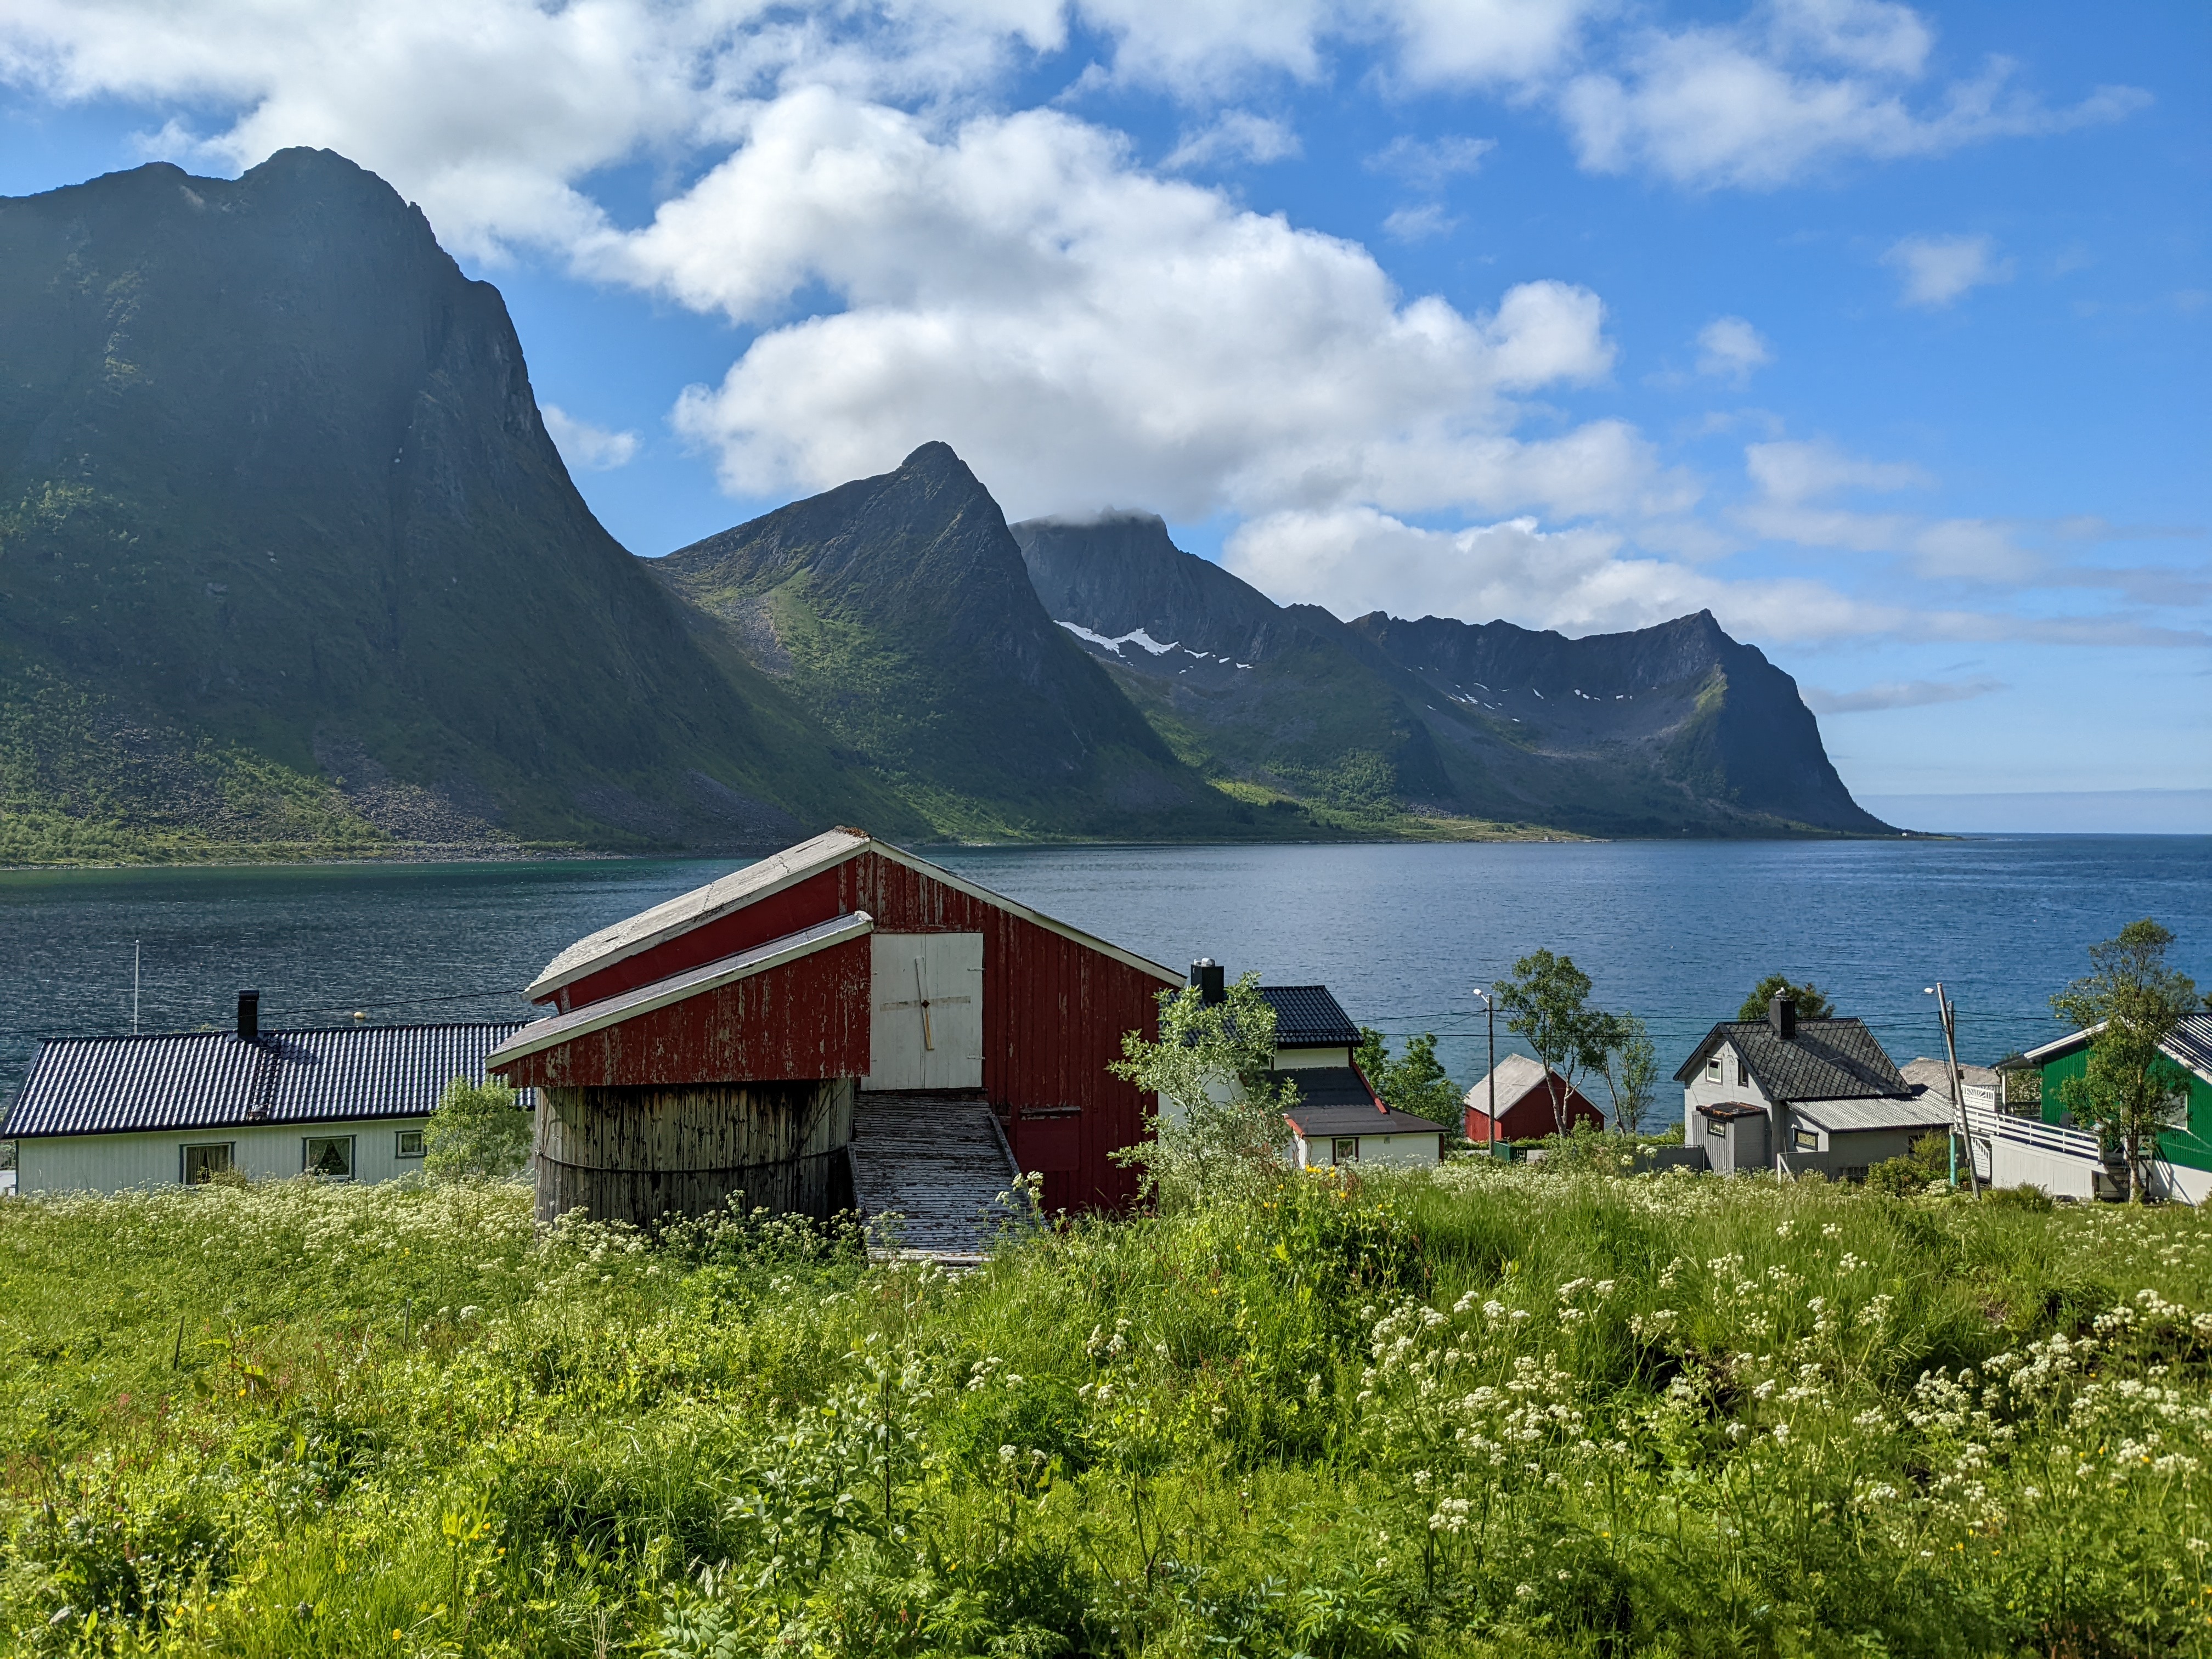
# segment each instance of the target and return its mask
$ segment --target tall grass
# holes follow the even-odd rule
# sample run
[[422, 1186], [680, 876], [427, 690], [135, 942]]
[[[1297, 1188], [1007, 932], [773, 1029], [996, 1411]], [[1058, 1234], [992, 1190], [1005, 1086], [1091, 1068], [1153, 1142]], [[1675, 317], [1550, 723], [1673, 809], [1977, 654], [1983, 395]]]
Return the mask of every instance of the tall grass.
[[1835, 1653], [2113, 1655], [2205, 1651], [2211, 1635], [2212, 1226], [2185, 1209], [2025, 1208], [1765, 1182], [1560, 1173], [1477, 1163], [1345, 1188], [1302, 1177], [1249, 1204], [1120, 1224], [1080, 1222], [1014, 1239], [979, 1273], [868, 1263], [860, 1237], [752, 1217], [644, 1237], [614, 1227], [532, 1228], [526, 1193], [504, 1186], [216, 1188], [0, 1206], [0, 1431], [6, 1450], [0, 1605], [15, 1651], [388, 1655]]

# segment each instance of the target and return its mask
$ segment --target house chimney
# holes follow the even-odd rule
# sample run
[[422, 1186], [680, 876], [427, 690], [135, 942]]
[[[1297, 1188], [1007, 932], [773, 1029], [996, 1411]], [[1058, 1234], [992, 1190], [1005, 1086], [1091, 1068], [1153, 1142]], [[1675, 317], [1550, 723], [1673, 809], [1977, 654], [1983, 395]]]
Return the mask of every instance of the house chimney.
[[1781, 1040], [1787, 1042], [1794, 1039], [1796, 1027], [1796, 1007], [1794, 999], [1783, 993], [1777, 993], [1771, 998], [1768, 1013], [1768, 1022], [1772, 1030]]
[[240, 991], [237, 1002], [236, 1036], [240, 1042], [255, 1043], [259, 1041], [258, 1013], [259, 991], [248, 989]]
[[1188, 984], [1200, 990], [1201, 1006], [1218, 1006], [1225, 1000], [1224, 969], [1210, 958], [1202, 957], [1191, 963]]

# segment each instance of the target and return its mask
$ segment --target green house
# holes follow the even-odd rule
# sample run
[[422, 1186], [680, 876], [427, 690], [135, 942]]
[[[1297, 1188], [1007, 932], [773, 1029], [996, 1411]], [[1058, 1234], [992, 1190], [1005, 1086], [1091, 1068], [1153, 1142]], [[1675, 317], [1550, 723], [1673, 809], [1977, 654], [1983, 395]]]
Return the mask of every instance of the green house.
[[[2153, 1182], [2164, 1182], [2169, 1195], [2200, 1204], [2212, 1195], [2212, 1013], [2186, 1016], [2160, 1048], [2177, 1089], [2185, 1084], [2188, 1099], [2185, 1118], [2158, 1133]], [[2066, 1079], [2082, 1076], [2100, 1026], [2075, 1033], [2027, 1053], [2007, 1069], [2034, 1069], [2041, 1078], [2042, 1116], [2046, 1122], [2057, 1124], [2065, 1116], [2060, 1086]]]

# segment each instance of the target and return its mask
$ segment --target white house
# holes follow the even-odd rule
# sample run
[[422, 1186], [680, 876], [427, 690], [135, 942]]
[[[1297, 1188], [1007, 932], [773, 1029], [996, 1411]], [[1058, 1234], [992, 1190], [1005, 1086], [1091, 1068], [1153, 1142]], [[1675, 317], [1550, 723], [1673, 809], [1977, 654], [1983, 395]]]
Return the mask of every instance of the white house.
[[1277, 1012], [1275, 1078], [1295, 1085], [1299, 1099], [1285, 1115], [1293, 1132], [1293, 1161], [1299, 1168], [1310, 1169], [1358, 1164], [1374, 1165], [1434, 1164], [1441, 1160], [1444, 1127], [1384, 1103], [1354, 1061], [1359, 1031], [1325, 986], [1260, 987], [1260, 994]]
[[237, 1028], [226, 1031], [43, 1041], [0, 1133], [15, 1146], [18, 1194], [78, 1191], [112, 1193], [137, 1187], [203, 1182], [231, 1171], [256, 1179], [311, 1174], [327, 1179], [371, 1182], [392, 1179], [422, 1168], [424, 1128], [445, 1088], [456, 1076], [483, 1081], [485, 1055], [521, 1029], [521, 1022], [343, 1028], [277, 1032], [259, 1030], [258, 994], [241, 993]]
[[[1444, 1126], [1387, 1106], [1355, 1063], [1360, 1032], [1325, 985], [1258, 987], [1258, 995], [1276, 1012], [1275, 1057], [1270, 1078], [1296, 1087], [1297, 1103], [1284, 1115], [1293, 1133], [1292, 1163], [1300, 1169], [1320, 1169], [1347, 1164], [1434, 1164], [1442, 1159]], [[1207, 1004], [1219, 1003], [1225, 996], [1226, 970], [1208, 957], [1192, 963], [1189, 981]]]
[[1818, 1173], [1845, 1180], [1863, 1180], [1871, 1164], [1905, 1154], [1918, 1137], [1948, 1127], [1956, 1119], [1947, 1100], [1915, 1092], [1863, 1021], [1854, 1018], [1798, 1019], [1793, 1000], [1777, 995], [1765, 1020], [1723, 1022], [1714, 1026], [1674, 1076], [1685, 1087], [1686, 1144], [1705, 1146], [1711, 1169], [1722, 1175], [1744, 1172]]

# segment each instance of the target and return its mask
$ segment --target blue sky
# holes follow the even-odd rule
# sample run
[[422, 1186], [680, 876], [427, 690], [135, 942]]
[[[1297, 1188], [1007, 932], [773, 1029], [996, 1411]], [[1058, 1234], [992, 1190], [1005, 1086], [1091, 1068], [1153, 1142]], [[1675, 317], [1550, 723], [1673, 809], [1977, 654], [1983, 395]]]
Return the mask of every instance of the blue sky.
[[154, 158], [230, 174], [290, 143], [338, 149], [417, 200], [461, 263], [506, 292], [555, 429], [593, 507], [634, 550], [659, 553], [947, 438], [1016, 516], [1143, 507], [1278, 599], [1593, 632], [1707, 607], [1799, 678], [1845, 780], [1869, 798], [2127, 792], [2070, 808], [2069, 827], [2212, 827], [2212, 502], [2208, 502], [2211, 12], [2201, 5], [1925, 7], [1857, 0], [1666, 6], [1567, 0], [953, 0], [752, 7], [739, 0], [392, 0], [372, 10], [275, 0], [21, 0], [0, 16], [0, 193], [24, 194]]

